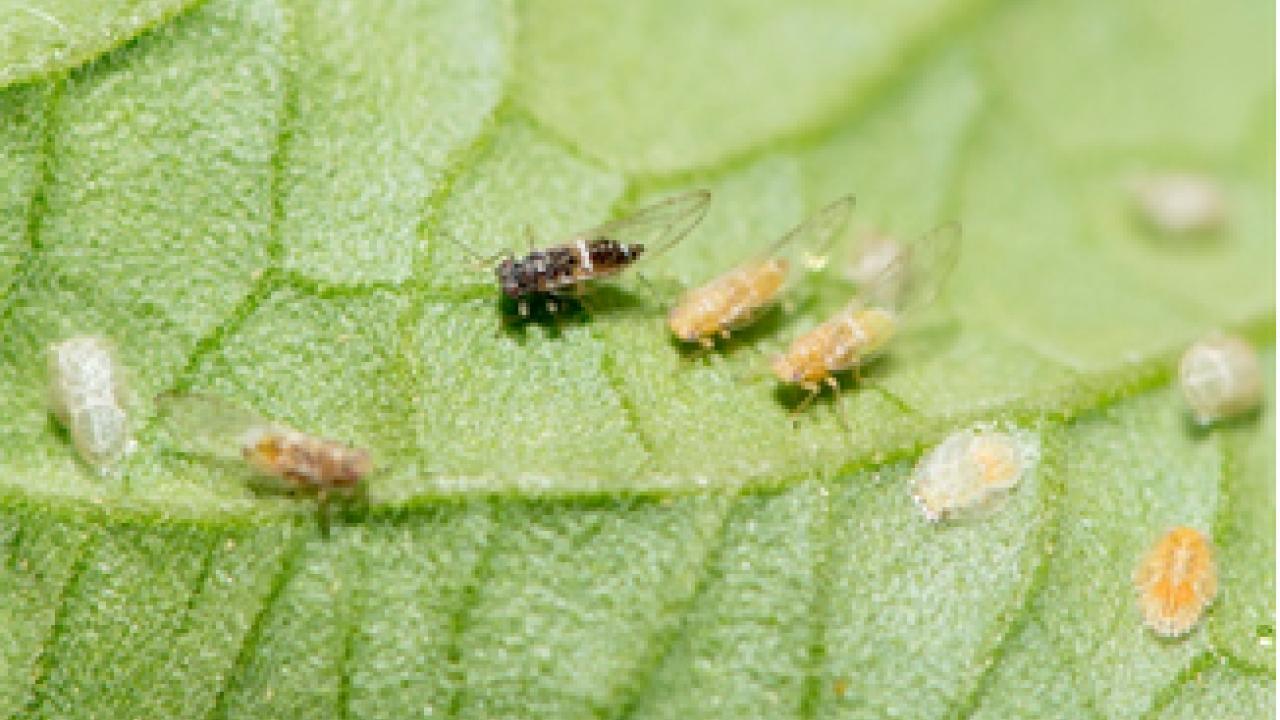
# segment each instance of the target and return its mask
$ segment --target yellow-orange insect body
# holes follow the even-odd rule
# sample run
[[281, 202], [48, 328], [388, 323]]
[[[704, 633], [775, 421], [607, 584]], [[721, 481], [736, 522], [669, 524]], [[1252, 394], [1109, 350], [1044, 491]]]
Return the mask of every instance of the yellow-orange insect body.
[[783, 258], [774, 258], [763, 262], [754, 263], [737, 268], [699, 288], [689, 291], [669, 313], [668, 325], [677, 338], [685, 342], [698, 342], [707, 347], [713, 346], [715, 337], [727, 338], [732, 330], [749, 323], [758, 312], [775, 298], [786, 282], [790, 263]]
[[685, 294], [668, 315], [668, 325], [673, 334], [682, 342], [697, 342], [708, 348], [713, 347], [716, 337], [727, 338], [731, 331], [749, 323], [782, 292], [788, 280], [792, 263], [778, 254], [785, 248], [795, 248], [810, 252], [824, 250], [839, 234], [846, 224], [854, 203], [852, 196], [846, 196], [825, 207], [788, 233], [765, 253], [764, 257], [740, 266]]
[[881, 351], [893, 337], [897, 329], [897, 318], [893, 312], [883, 308], [854, 306], [797, 338], [786, 352], [773, 361], [773, 370], [779, 379], [787, 383], [797, 384], [813, 393], [819, 392], [822, 383], [838, 388], [834, 374], [853, 368]]
[[278, 423], [268, 421], [249, 411], [217, 398], [198, 394], [164, 396], [161, 403], [167, 412], [170, 432], [176, 444], [190, 451], [223, 459], [243, 461], [259, 475], [280, 481], [285, 489], [315, 492], [323, 497], [327, 492], [352, 490], [374, 469], [370, 452], [340, 442], [311, 435]]
[[1146, 554], [1135, 569], [1133, 580], [1139, 595], [1139, 606], [1145, 622], [1153, 631], [1162, 636], [1175, 637], [1189, 632], [1197, 623], [1217, 593], [1217, 571], [1212, 548], [1207, 538], [1199, 531], [1186, 527], [1175, 527], [1167, 532]]
[[773, 360], [772, 368], [778, 380], [807, 389], [810, 394], [797, 410], [811, 402], [824, 384], [838, 390], [837, 373], [853, 369], [880, 353], [899, 332], [904, 315], [931, 301], [954, 265], [958, 251], [959, 227], [950, 223], [935, 230], [901, 252], [859, 291], [863, 295], [835, 316], [795, 339], [787, 351]]

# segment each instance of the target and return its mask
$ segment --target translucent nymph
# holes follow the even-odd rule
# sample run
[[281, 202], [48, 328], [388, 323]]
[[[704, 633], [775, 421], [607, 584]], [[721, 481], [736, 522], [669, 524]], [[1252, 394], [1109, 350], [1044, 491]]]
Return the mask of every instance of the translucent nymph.
[[1039, 461], [1039, 441], [1037, 435], [1019, 430], [1004, 430], [991, 426], [981, 425], [953, 433], [921, 458], [914, 469], [911, 482], [913, 499], [930, 522], [980, 508], [1016, 486]]

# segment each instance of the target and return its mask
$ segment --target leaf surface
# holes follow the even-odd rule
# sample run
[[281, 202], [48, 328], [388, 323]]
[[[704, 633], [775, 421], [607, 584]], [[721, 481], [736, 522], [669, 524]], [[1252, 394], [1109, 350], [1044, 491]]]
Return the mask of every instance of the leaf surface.
[[200, 0], [7, 0], [0, 8], [0, 87], [33, 80], [45, 75], [57, 73], [90, 61], [101, 54], [129, 41], [139, 34], [166, 21], [196, 4]]
[[[0, 197], [0, 563], [0, 717], [1094, 718], [1271, 716], [1274, 690], [1274, 381], [1261, 412], [1206, 431], [1193, 428], [1174, 383], [1177, 354], [1214, 326], [1244, 332], [1263, 349], [1267, 378], [1274, 377], [1274, 8], [1263, 3], [1139, 2], [690, 3], [312, 2], [91, 3], [43, 1], [0, 16]], [[774, 383], [766, 360], [848, 302], [849, 242], [752, 326], [703, 356], [676, 347], [662, 320], [678, 293], [752, 257], [817, 208], [850, 191], [858, 197], [853, 230], [913, 237], [954, 218], [963, 224], [962, 258], [937, 305], [907, 324], [891, 351], [796, 416], [803, 392]], [[308, 500], [255, 492], [242, 469], [187, 452], [154, 408], [166, 391], [209, 393], [303, 429], [370, 448], [378, 461], [365, 504], [336, 506], [326, 533]], [[707, 219], [682, 243], [558, 317], [509, 323], [485, 257], [545, 244], [693, 186], [715, 193]], [[80, 332], [110, 337], [130, 375], [137, 450], [115, 475], [82, 465], [45, 405], [45, 345]], [[948, 433], [979, 421], [1013, 423], [1039, 436], [1043, 459], [1009, 496], [975, 519], [929, 525], [910, 500], [909, 475], [916, 458]], [[1182, 640], [1160, 640], [1142, 626], [1129, 575], [1145, 548], [1175, 523], [1203, 528], [1217, 545], [1222, 591], [1202, 624]], [[1203, 238], [1164, 236], [1137, 217], [1128, 190], [1143, 172], [1200, 172], [1222, 183], [1227, 223]]]

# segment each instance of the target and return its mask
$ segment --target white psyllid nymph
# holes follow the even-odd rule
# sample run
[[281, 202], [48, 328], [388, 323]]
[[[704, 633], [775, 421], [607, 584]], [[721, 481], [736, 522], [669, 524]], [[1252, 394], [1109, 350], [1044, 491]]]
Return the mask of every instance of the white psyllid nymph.
[[1224, 195], [1219, 185], [1207, 177], [1184, 173], [1143, 177], [1134, 181], [1131, 186], [1135, 203], [1145, 219], [1156, 228], [1166, 233], [1183, 234], [1206, 232], [1215, 229], [1223, 223], [1226, 215]]
[[1180, 386], [1197, 422], [1202, 425], [1248, 412], [1261, 402], [1263, 391], [1262, 371], [1256, 351], [1249, 343], [1240, 338], [1219, 333], [1214, 333], [1192, 344], [1182, 356], [1179, 367]]
[[912, 472], [912, 497], [930, 522], [976, 508], [1017, 485], [1040, 460], [1039, 436], [1023, 430], [1003, 430], [992, 426], [980, 425], [953, 433], [921, 458]]
[[80, 336], [52, 344], [48, 351], [49, 392], [52, 411], [67, 428], [78, 452], [85, 462], [101, 470], [107, 470], [134, 449], [124, 397], [125, 385], [122, 369], [109, 342], [97, 336]]

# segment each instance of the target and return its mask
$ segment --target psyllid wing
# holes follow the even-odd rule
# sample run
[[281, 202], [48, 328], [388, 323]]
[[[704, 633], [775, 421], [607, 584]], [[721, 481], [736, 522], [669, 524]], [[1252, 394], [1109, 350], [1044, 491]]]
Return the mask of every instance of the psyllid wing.
[[703, 219], [709, 206], [711, 192], [704, 190], [695, 190], [673, 196], [641, 208], [628, 215], [576, 235], [573, 240], [591, 240], [606, 239], [629, 245], [639, 244], [645, 246], [645, 255], [651, 257], [661, 254], [682, 240]]
[[825, 264], [827, 251], [835, 240], [842, 236], [852, 214], [855, 204], [854, 196], [846, 195], [816, 211], [767, 248], [760, 256], [760, 261], [785, 254], [795, 256], [804, 266], [817, 269]]
[[954, 269], [959, 256], [961, 227], [957, 222], [951, 222], [939, 226], [911, 241], [905, 242], [899, 252], [859, 289], [859, 295], [871, 302], [888, 305], [900, 312], [911, 312], [927, 306], [935, 300]]
[[274, 427], [274, 425], [251, 411], [215, 396], [184, 393], [163, 395], [156, 399], [162, 424], [171, 445], [176, 449], [184, 452], [214, 457], [223, 460], [243, 459], [244, 444], [251, 431]]

